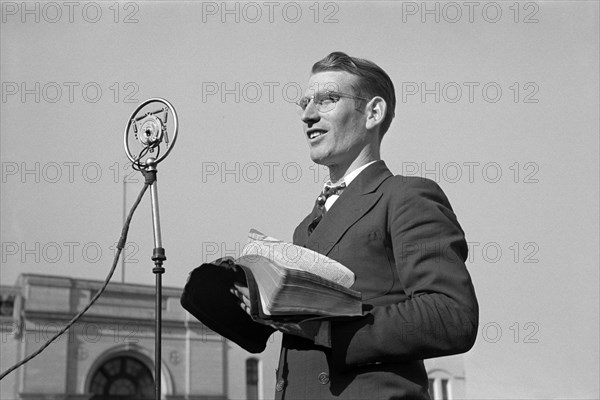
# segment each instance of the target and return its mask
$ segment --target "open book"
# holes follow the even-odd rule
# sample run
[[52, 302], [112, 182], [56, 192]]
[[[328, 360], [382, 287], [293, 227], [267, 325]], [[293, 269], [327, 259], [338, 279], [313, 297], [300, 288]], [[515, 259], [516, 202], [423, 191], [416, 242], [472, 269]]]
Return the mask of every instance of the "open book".
[[[243, 267], [246, 273], [251, 273], [259, 295], [260, 315], [264, 317], [312, 315], [317, 316], [356, 316], [362, 314], [361, 294], [349, 288], [355, 279], [352, 271], [336, 261], [309, 249], [266, 236], [255, 230], [250, 230], [248, 241], [240, 256], [234, 263]], [[252, 295], [251, 282], [247, 282], [249, 287]]]

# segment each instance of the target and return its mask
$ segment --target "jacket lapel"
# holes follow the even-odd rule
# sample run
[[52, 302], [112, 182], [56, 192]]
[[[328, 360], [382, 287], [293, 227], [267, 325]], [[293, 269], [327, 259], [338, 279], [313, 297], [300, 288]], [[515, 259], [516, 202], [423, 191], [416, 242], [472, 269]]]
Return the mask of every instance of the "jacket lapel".
[[[343, 192], [316, 227], [310, 236], [307, 236], [305, 247], [316, 251], [324, 255], [328, 255], [346, 231], [375, 205], [383, 194], [375, 191], [383, 181], [393, 175], [383, 161], [377, 161], [360, 173]], [[308, 226], [316, 214], [316, 210], [314, 208], [312, 214], [301, 223], [302, 230], [307, 233]]]

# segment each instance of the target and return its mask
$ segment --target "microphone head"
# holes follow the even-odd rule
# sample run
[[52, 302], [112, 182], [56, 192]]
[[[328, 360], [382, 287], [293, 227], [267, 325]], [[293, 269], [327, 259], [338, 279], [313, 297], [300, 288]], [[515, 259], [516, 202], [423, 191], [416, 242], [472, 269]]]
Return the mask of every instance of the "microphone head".
[[[156, 165], [166, 157], [172, 149], [177, 139], [179, 128], [179, 124], [177, 114], [173, 106], [167, 100], [160, 98], [151, 98], [141, 103], [135, 110], [128, 121], [124, 134], [123, 142], [126, 155], [133, 164], [135, 169], [145, 168]], [[131, 151], [130, 145], [134, 145], [139, 148], [141, 143], [141, 149], [137, 150]], [[146, 159], [149, 155], [152, 159], [150, 163], [150, 158]]]
[[135, 131], [138, 133], [134, 134], [143, 146], [147, 146], [152, 145], [161, 141], [163, 136], [163, 122], [157, 116], [153, 115], [148, 115], [139, 121], [135, 122], [136, 126]]

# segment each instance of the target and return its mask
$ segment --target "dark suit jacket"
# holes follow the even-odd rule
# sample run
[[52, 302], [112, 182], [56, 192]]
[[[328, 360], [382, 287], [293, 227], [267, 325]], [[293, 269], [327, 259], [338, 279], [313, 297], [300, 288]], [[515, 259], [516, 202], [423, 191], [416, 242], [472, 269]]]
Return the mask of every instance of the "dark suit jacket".
[[294, 233], [294, 243], [319, 252], [342, 263], [355, 273], [356, 281], [352, 288], [361, 292], [365, 310], [363, 317], [331, 322], [331, 348], [322, 347], [298, 336], [284, 335], [281, 356], [277, 374], [277, 398], [286, 400], [305, 399], [428, 399], [427, 389], [428, 381], [422, 359], [460, 353], [469, 350], [474, 343], [478, 324], [478, 306], [471, 280], [466, 268], [467, 247], [463, 232], [444, 193], [434, 181], [418, 177], [393, 176], [383, 161], [378, 161], [363, 170], [339, 197], [309, 237], [307, 227], [317, 214], [316, 209], [299, 224]]

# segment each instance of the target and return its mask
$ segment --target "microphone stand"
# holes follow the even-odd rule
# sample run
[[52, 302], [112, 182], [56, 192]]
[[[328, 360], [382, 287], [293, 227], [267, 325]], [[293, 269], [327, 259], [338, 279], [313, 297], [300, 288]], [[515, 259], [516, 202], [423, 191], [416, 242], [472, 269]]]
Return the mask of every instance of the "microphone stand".
[[[162, 264], [166, 259], [161, 237], [157, 185], [156, 178], [157, 170], [155, 166], [169, 154], [175, 144], [178, 133], [179, 125], [176, 111], [169, 101], [161, 98], [151, 98], [141, 103], [136, 109], [128, 121], [124, 136], [124, 146], [127, 157], [143, 174], [145, 178], [145, 185], [150, 185], [154, 240], [154, 250], [151, 258], [154, 262], [154, 267], [152, 271], [155, 275], [155, 400], [161, 400], [161, 366], [162, 360], [161, 353], [162, 331], [161, 325], [162, 321], [162, 275], [165, 271]], [[130, 151], [128, 138], [129, 132], [132, 127], [136, 138], [145, 148], [136, 158]], [[147, 150], [151, 151], [164, 140], [167, 150], [159, 157], [157, 152], [157, 158], [149, 157], [144, 163], [140, 160]], [[147, 112], [140, 117], [135, 117], [143, 108], [154, 102], [160, 103], [165, 107], [153, 112]], [[172, 115], [174, 132], [170, 142], [167, 133], [167, 119], [169, 111]], [[164, 113], [163, 120], [156, 115]]]
[[162, 240], [161, 236], [157, 186], [156, 175], [157, 171], [156, 166], [156, 160], [153, 158], [147, 158], [146, 176], [150, 175], [152, 180], [150, 188], [154, 238], [154, 248], [152, 257], [155, 267], [151, 270], [155, 275], [155, 400], [161, 400], [161, 351], [161, 342], [162, 330], [161, 326], [162, 318], [162, 275], [165, 271], [162, 265], [164, 260], [166, 260], [165, 251], [162, 245]]

